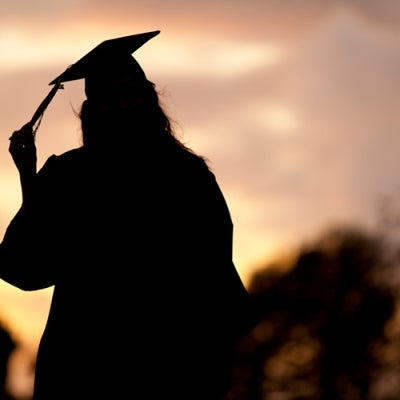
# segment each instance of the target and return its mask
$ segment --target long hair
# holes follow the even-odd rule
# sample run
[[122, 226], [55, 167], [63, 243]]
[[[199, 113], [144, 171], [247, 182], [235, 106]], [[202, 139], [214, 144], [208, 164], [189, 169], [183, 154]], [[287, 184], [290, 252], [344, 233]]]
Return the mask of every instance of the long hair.
[[104, 145], [108, 146], [110, 135], [121, 134], [125, 135], [125, 140], [131, 140], [136, 141], [141, 138], [149, 142], [176, 146], [186, 150], [192, 152], [182, 141], [178, 139], [173, 127], [174, 123], [166, 113], [161, 103], [159, 94], [154, 83], [146, 79], [140, 82], [127, 96], [124, 92], [125, 100], [124, 108], [117, 103], [120, 99], [117, 95], [114, 99], [115, 108], [113, 105], [113, 100], [107, 99], [112, 108], [104, 112], [99, 110], [97, 99], [89, 97], [83, 102], [79, 115], [81, 122], [83, 146], [93, 146]]

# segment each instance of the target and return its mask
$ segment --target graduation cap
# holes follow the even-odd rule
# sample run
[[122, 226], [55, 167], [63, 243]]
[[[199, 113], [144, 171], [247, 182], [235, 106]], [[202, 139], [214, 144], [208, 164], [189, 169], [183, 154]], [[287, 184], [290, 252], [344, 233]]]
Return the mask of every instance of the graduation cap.
[[76, 62], [70, 66], [59, 76], [49, 83], [50, 85], [79, 79], [86, 78], [91, 75], [100, 72], [106, 72], [115, 68], [132, 68], [132, 72], [144, 76], [144, 72], [139, 65], [136, 60], [132, 57], [132, 53], [153, 37], [160, 33], [160, 31], [153, 31], [107, 40], [101, 43], [88, 53]]
[[108, 74], [115, 74], [122, 73], [127, 74], [137, 79], [146, 79], [145, 73], [131, 54], [149, 40], [161, 32], [157, 30], [143, 33], [106, 40], [101, 43], [80, 59], [70, 66], [61, 74], [50, 82], [49, 85], [54, 85], [49, 93], [36, 110], [30, 122], [32, 126], [41, 118], [46, 108], [51, 101], [58, 89], [63, 88], [62, 83], [85, 78], [86, 85], [88, 78], [95, 76], [101, 76], [105, 79]]

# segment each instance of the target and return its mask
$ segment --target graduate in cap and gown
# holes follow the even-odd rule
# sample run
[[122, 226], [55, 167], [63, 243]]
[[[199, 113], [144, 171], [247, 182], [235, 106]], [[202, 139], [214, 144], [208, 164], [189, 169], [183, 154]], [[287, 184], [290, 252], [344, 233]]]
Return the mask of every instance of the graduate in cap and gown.
[[[156, 88], [131, 54], [160, 31], [154, 31], [104, 41], [50, 82], [53, 88], [30, 122], [12, 134], [8, 148], [21, 177], [22, 205], [8, 226], [0, 247], [0, 278], [25, 291], [54, 287], [48, 318], [40, 343], [35, 367], [34, 400], [109, 399], [223, 399], [228, 391], [234, 344], [251, 328], [253, 321], [250, 298], [232, 262], [232, 240], [233, 226], [228, 208], [215, 176], [204, 158], [185, 146], [175, 135], [171, 121], [163, 110]], [[58, 155], [51, 155], [37, 172], [34, 125], [62, 83], [84, 78], [86, 96], [79, 114], [82, 130], [82, 145]]]

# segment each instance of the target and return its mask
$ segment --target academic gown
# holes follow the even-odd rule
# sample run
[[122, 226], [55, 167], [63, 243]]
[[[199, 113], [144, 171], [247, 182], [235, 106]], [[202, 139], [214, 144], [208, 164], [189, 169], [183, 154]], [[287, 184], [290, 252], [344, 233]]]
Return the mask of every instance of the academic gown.
[[106, 156], [81, 147], [49, 157], [37, 175], [37, 201], [29, 212], [20, 209], [9, 224], [0, 247], [0, 278], [23, 290], [35, 290], [53, 286], [54, 290], [47, 322], [40, 342], [35, 371], [34, 400], [55, 400], [88, 398], [193, 399], [221, 399], [228, 387], [232, 345], [251, 325], [250, 299], [232, 261], [232, 222], [227, 205], [215, 177], [203, 159], [183, 149], [165, 151], [154, 149], [146, 154]]

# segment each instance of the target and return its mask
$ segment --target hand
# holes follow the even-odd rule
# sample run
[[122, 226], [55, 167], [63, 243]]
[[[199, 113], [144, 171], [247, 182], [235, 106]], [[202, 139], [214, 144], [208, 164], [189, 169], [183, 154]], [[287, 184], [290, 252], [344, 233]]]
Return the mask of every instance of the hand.
[[19, 131], [14, 131], [10, 138], [9, 151], [18, 170], [20, 174], [36, 174], [37, 156], [36, 148], [34, 140], [33, 129], [32, 125], [30, 123], [26, 123]]

